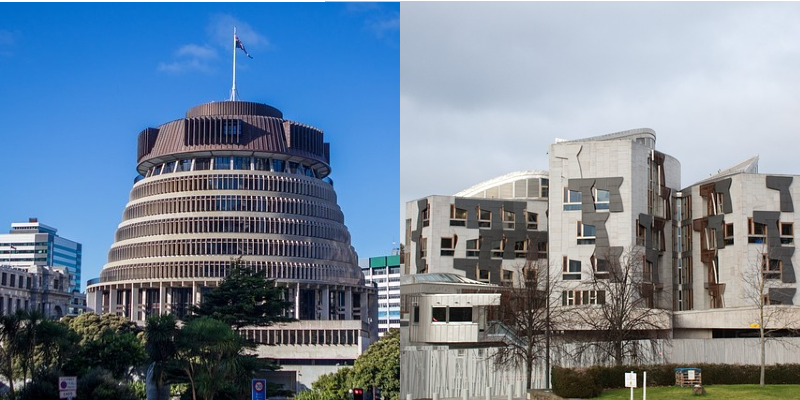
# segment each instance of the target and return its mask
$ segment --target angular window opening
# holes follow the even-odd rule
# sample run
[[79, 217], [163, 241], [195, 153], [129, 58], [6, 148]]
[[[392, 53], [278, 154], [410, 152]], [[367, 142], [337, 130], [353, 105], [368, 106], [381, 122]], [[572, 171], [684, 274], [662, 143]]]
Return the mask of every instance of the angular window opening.
[[608, 210], [610, 203], [610, 193], [608, 190], [596, 189], [595, 187], [594, 194], [594, 201], [596, 210]]
[[485, 210], [479, 208], [477, 209], [478, 219], [478, 226], [481, 228], [491, 228], [491, 211]]
[[465, 226], [467, 217], [467, 210], [458, 208], [451, 204], [450, 217], [450, 226]]
[[505, 247], [505, 239], [501, 239], [503, 240], [495, 240], [491, 242], [491, 256], [495, 258], [502, 258], [504, 253]]
[[793, 245], [793, 223], [789, 222], [782, 222], [778, 225], [780, 225], [780, 240], [782, 245]]
[[538, 229], [538, 214], [536, 213], [529, 212], [525, 211], [526, 216], [526, 220], [527, 222], [526, 229], [530, 230], [534, 230]]
[[440, 256], [453, 256], [455, 248], [456, 242], [456, 237], [441, 237], [441, 245]]
[[767, 254], [762, 254], [762, 272], [764, 279], [781, 279], [782, 271], [782, 261], [778, 259], [770, 259]]
[[581, 210], [581, 204], [582, 196], [581, 192], [569, 190], [567, 186], [563, 190], [563, 211], [574, 211]]
[[466, 250], [467, 248], [466, 255], [468, 257], [478, 257], [479, 255], [479, 245], [480, 237], [479, 239], [475, 239], [467, 240], [466, 243]]
[[489, 270], [485, 269], [480, 269], [482, 268], [477, 267], [477, 271], [476, 276], [477, 276], [477, 280], [481, 282], [490, 283], [491, 274]]
[[581, 245], [586, 244], [595, 244], [596, 236], [596, 227], [592, 225], [587, 225], [582, 223], [582, 221], [577, 221], [577, 244]]
[[577, 260], [572, 260], [565, 256], [564, 255], [562, 262], [563, 262], [562, 267], [562, 280], [581, 280], [581, 262]]
[[506, 229], [514, 229], [515, 213], [510, 211], [503, 210], [503, 228]]

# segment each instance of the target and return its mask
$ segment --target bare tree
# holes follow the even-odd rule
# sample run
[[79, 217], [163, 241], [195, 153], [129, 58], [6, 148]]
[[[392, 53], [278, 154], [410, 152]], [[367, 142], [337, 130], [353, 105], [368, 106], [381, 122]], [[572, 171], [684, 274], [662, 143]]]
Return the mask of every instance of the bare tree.
[[607, 254], [593, 260], [593, 265], [589, 280], [582, 282], [589, 290], [581, 292], [582, 296], [590, 296], [590, 301], [579, 301], [580, 307], [575, 307], [575, 323], [587, 331], [589, 340], [585, 345], [596, 347], [601, 357], [612, 361], [617, 365], [622, 365], [626, 358], [637, 358], [642, 352], [639, 346], [639, 340], [648, 340], [653, 348], [656, 344], [656, 340], [666, 338], [670, 324], [669, 313], [665, 308], [668, 302], [660, 287], [655, 269], [645, 259], [642, 247], [637, 246], [614, 254]]
[[782, 283], [783, 261], [785, 251], [778, 245], [769, 245], [765, 244], [752, 260], [749, 267], [743, 274], [744, 289], [743, 293], [744, 301], [755, 308], [757, 321], [749, 326], [759, 328], [760, 370], [760, 386], [765, 386], [766, 346], [766, 342], [787, 335], [794, 335], [800, 326], [800, 322], [792, 309], [791, 304], [795, 289]]
[[[544, 360], [549, 370], [549, 333], [562, 310], [555, 303], [558, 284], [555, 276], [550, 276], [546, 258], [538, 261], [529, 260], [505, 272], [511, 279], [506, 279], [507, 287], [503, 289], [500, 304], [494, 317], [490, 323], [490, 329], [496, 333], [503, 334], [505, 346], [500, 348], [494, 355], [495, 365], [503, 367], [524, 367], [526, 378], [526, 388], [532, 389], [532, 372], [535, 364]], [[546, 385], [549, 389], [549, 380]]]

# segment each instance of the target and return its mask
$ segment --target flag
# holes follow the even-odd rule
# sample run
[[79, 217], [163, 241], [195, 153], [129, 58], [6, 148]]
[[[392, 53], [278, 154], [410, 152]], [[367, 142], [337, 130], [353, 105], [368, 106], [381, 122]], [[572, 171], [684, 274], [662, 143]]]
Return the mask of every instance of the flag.
[[17, 249], [15, 246], [11, 245], [10, 246], [11, 250], [12, 250], [16, 251]]
[[252, 59], [253, 57], [249, 55], [240, 39], [239, 40], [238, 35], [234, 35], [235, 40], [235, 44], [236, 48], [242, 49], [248, 57]]

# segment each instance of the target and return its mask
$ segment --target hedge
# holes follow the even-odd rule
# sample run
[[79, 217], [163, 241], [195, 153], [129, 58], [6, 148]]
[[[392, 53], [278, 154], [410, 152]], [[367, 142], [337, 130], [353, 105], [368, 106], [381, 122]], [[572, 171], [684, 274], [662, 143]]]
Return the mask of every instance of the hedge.
[[[567, 398], [589, 398], [598, 396], [605, 389], [624, 388], [624, 377], [626, 372], [636, 372], [638, 381], [637, 385], [641, 388], [644, 370], [647, 372], [647, 386], [671, 386], [675, 384], [675, 376], [674, 369], [686, 367], [701, 368], [702, 385], [726, 384], [759, 384], [760, 365], [719, 364], [693, 364], [689, 365], [665, 364], [645, 366], [595, 366], [587, 368], [563, 368], [554, 366], [552, 374], [553, 390], [555, 394]], [[766, 366], [765, 377], [765, 384], [800, 384], [800, 364], [778, 364]]]

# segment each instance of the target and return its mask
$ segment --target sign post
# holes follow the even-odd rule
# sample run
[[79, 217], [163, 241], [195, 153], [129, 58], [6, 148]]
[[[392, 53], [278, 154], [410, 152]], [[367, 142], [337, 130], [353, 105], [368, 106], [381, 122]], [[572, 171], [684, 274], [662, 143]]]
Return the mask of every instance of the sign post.
[[73, 376], [64, 376], [59, 378], [59, 382], [58, 386], [59, 390], [59, 399], [72, 399], [77, 397], [76, 390], [77, 392], [77, 377]]
[[634, 390], [637, 384], [637, 377], [635, 372], [632, 371], [628, 373], [625, 373], [625, 387], [630, 387], [631, 389], [630, 399], [633, 400]]
[[252, 379], [251, 390], [251, 400], [266, 400], [266, 379]]

